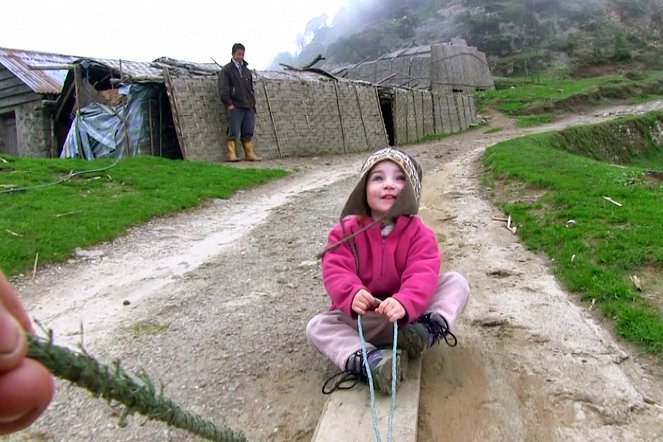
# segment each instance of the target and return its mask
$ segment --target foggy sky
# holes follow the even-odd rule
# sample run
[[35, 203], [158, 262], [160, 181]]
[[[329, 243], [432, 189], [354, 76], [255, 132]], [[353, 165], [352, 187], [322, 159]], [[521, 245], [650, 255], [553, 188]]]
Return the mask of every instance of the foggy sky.
[[241, 42], [246, 46], [246, 59], [254, 69], [265, 69], [280, 51], [295, 52], [297, 34], [303, 34], [309, 20], [324, 13], [328, 15], [330, 24], [337, 10], [354, 0], [291, 0], [280, 2], [269, 0], [216, 1], [212, 0], [136, 0], [117, 0], [110, 2], [71, 0], [62, 2], [30, 0], [3, 2], [0, 19], [0, 47], [23, 49], [82, 56], [140, 61], [151, 61], [162, 56], [198, 62], [211, 62], [210, 57], [222, 64], [229, 61], [232, 43]]

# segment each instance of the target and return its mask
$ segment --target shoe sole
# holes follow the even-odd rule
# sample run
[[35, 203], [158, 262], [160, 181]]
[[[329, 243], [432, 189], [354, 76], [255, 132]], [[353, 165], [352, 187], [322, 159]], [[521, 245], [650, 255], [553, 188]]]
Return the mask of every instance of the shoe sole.
[[[378, 374], [374, 380], [377, 389], [382, 392], [388, 395], [391, 395], [392, 369], [392, 358], [391, 355], [389, 357], [384, 359], [380, 365], [384, 364], [384, 366], [378, 370]], [[397, 369], [396, 386], [397, 390], [401, 381], [404, 380], [407, 372], [408, 360], [408, 356], [406, 352], [400, 352], [397, 356], [398, 360], [396, 365]]]

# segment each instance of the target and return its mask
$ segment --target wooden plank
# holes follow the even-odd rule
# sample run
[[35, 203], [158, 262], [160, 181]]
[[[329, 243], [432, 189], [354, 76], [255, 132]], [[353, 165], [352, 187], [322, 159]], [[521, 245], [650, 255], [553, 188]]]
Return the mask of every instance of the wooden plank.
[[23, 84], [18, 85], [6, 88], [2, 88], [0, 84], [0, 100], [9, 97], [24, 94], [28, 94], [32, 92], [32, 91], [27, 85]]
[[0, 134], [4, 134], [4, 138], [0, 138], [0, 152], [7, 153], [13, 155], [19, 155], [18, 146], [18, 141], [15, 114], [10, 117], [0, 117], [0, 125], [3, 129]]
[[0, 65], [0, 81], [5, 80], [11, 78], [16, 78], [14, 74], [10, 71], [5, 68], [2, 68]]
[[10, 77], [0, 81], [0, 90], [25, 84], [22, 80], [17, 77]]
[[2, 100], [0, 100], [0, 113], [6, 109], [14, 107], [14, 106], [34, 101], [41, 100], [41, 96], [37, 94], [31, 93], [29, 94], [24, 94], [16, 96], [9, 97]]
[[[359, 384], [350, 390], [338, 390], [331, 395], [325, 404], [322, 414], [311, 442], [362, 442], [376, 440], [373, 428], [368, 387], [364, 384]], [[400, 442], [416, 442], [417, 438], [418, 413], [421, 378], [421, 357], [409, 362], [407, 377], [401, 384], [397, 392], [397, 405], [393, 420], [393, 440]], [[387, 440], [388, 420], [390, 409], [390, 397], [376, 391], [376, 407], [378, 418], [378, 426], [383, 440]]]

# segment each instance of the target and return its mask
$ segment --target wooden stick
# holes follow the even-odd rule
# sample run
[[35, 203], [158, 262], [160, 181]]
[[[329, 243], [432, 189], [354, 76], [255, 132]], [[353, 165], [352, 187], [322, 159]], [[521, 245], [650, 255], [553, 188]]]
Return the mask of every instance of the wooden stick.
[[34, 279], [36, 274], [38, 259], [39, 255], [38, 251], [36, 254], [33, 268], [32, 279]]
[[54, 215], [56, 217], [62, 217], [71, 215], [75, 214], [80, 213], [83, 211], [81, 210], [76, 210], [68, 212], [67, 212]]
[[352, 87], [355, 93], [357, 103], [363, 130], [365, 135], [365, 139], [367, 144], [367, 149], [370, 149], [371, 147], [365, 122], [361, 106], [361, 102], [358, 91], [356, 85], [353, 85]]
[[338, 82], [334, 82], [335, 93], [336, 95], [337, 107], [339, 118], [341, 134], [342, 135], [343, 147], [344, 152], [347, 152], [347, 145], [344, 127], [343, 126], [343, 119], [342, 115], [339, 95], [338, 86]]
[[274, 115], [266, 85], [265, 79], [256, 78], [258, 82], [259, 80], [262, 84], [265, 97], [267, 105], [268, 111], [274, 132], [277, 150], [280, 158], [283, 158], [278, 132]]
[[44, 65], [27, 65], [28, 69], [33, 70], [66, 70], [73, 69], [75, 65], [73, 64], [48, 64]]
[[622, 207], [623, 205], [623, 204], [616, 201], [609, 197], [605, 196], [603, 196], [604, 199], [612, 203], [617, 206]]

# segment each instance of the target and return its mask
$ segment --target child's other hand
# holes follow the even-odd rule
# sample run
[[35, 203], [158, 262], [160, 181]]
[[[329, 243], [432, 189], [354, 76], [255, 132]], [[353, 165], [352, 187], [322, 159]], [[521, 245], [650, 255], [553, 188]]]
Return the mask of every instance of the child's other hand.
[[366, 314], [367, 311], [375, 309], [378, 305], [377, 301], [366, 289], [360, 289], [355, 295], [353, 299], [352, 306], [352, 310], [356, 313], [362, 315]]
[[390, 297], [382, 301], [375, 311], [378, 313], [387, 316], [391, 323], [400, 320], [407, 314], [402, 304], [395, 299]]

